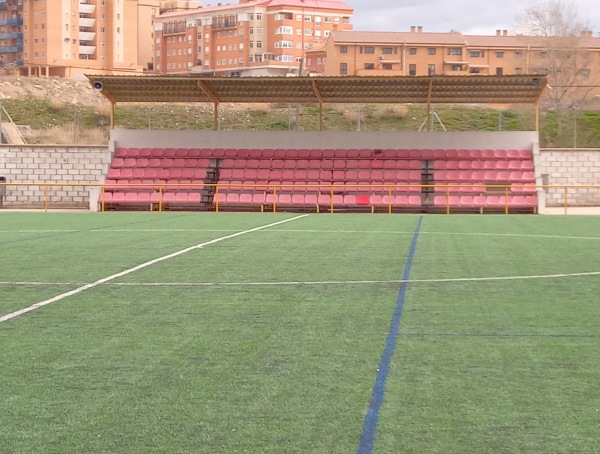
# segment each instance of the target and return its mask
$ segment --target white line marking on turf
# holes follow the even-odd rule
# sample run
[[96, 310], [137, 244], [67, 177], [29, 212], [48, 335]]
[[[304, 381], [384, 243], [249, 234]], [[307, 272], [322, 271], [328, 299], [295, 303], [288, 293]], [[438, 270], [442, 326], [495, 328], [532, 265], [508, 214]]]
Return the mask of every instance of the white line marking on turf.
[[0, 317], [0, 323], [4, 322], [47, 305], [53, 303], [116, 279], [152, 265], [181, 255], [194, 250], [232, 238], [264, 229], [296, 220], [306, 217], [309, 214], [304, 214], [276, 222], [238, 232], [195, 245], [155, 259], [148, 261], [136, 266], [115, 274], [81, 286], [72, 290], [58, 295], [52, 298], [39, 302], [27, 307]]
[[[83, 284], [86, 285], [107, 285], [111, 286], [152, 287], [163, 286], [167, 287], [220, 286], [273, 286], [312, 285], [345, 285], [378, 284], [425, 283], [476, 282], [514, 280], [551, 279], [577, 277], [596, 276], [600, 275], [600, 271], [593, 272], [566, 273], [543, 275], [507, 276], [476, 277], [458, 278], [411, 279], [407, 280], [340, 280], [318, 281], [274, 281], [252, 282], [136, 282], [102, 282], [98, 281], [92, 284]], [[19, 285], [28, 286], [54, 285], [58, 286], [63, 285], [84, 285], [80, 283], [54, 282], [0, 282], [0, 285]]]

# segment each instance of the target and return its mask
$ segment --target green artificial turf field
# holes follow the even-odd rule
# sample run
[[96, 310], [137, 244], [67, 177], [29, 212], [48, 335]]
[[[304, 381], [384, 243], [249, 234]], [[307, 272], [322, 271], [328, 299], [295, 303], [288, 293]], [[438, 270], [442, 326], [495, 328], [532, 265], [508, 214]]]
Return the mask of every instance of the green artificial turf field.
[[600, 449], [600, 217], [441, 215], [138, 213], [4, 213], [0, 213], [0, 453], [548, 453], [597, 453]]

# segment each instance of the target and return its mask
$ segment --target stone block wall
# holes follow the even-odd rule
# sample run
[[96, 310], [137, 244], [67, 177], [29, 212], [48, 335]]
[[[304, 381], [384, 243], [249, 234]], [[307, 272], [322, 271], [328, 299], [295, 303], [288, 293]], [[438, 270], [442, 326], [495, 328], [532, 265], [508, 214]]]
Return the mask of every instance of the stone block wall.
[[[5, 177], [7, 183], [11, 183], [6, 189], [6, 194], [2, 199], [3, 207], [28, 208], [43, 208], [47, 199], [49, 208], [89, 208], [89, 185], [102, 183], [109, 169], [112, 154], [107, 146], [39, 146], [35, 145], [17, 146], [12, 145], [0, 147], [0, 176]], [[35, 185], [30, 183], [47, 183], [47, 185]], [[17, 186], [12, 183], [23, 183]]]
[[564, 206], [565, 198], [565, 190], [563, 186], [584, 186], [575, 188], [568, 188], [566, 192], [568, 206], [600, 206], [600, 149], [571, 149], [567, 150], [553, 149], [541, 149], [539, 163], [535, 173], [541, 175], [545, 185], [558, 186], [546, 189], [546, 206]]

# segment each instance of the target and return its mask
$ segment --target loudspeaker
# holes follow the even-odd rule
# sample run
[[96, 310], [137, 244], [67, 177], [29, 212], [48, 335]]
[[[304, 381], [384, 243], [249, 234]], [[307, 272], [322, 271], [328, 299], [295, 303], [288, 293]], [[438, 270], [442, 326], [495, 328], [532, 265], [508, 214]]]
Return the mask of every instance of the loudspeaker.
[[100, 81], [94, 81], [92, 85], [93, 85], [93, 89], [98, 92], [101, 92], [103, 89], [103, 83]]

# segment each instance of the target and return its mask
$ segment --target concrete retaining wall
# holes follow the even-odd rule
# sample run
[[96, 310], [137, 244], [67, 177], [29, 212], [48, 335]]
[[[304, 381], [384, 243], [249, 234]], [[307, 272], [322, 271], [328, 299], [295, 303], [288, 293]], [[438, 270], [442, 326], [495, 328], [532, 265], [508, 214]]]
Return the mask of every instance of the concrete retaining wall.
[[44, 207], [45, 194], [47, 193], [50, 207], [81, 208], [89, 208], [89, 188], [84, 184], [97, 184], [103, 182], [109, 167], [112, 154], [107, 146], [18, 146], [12, 145], [0, 147], [0, 176], [6, 177], [6, 183], [50, 183], [54, 185], [46, 187], [40, 186], [8, 186], [2, 201], [4, 207], [35, 208]]
[[[536, 173], [542, 176], [543, 184], [564, 186], [581, 185], [593, 185], [600, 186], [600, 149], [572, 149], [568, 150], [552, 149], [541, 149], [539, 155], [539, 160], [537, 164]], [[567, 193], [567, 203], [571, 206], [600, 206], [600, 187], [595, 188], [584, 187], [580, 188], [568, 188]], [[565, 192], [564, 188], [549, 188], [546, 192], [546, 206], [564, 206]]]

